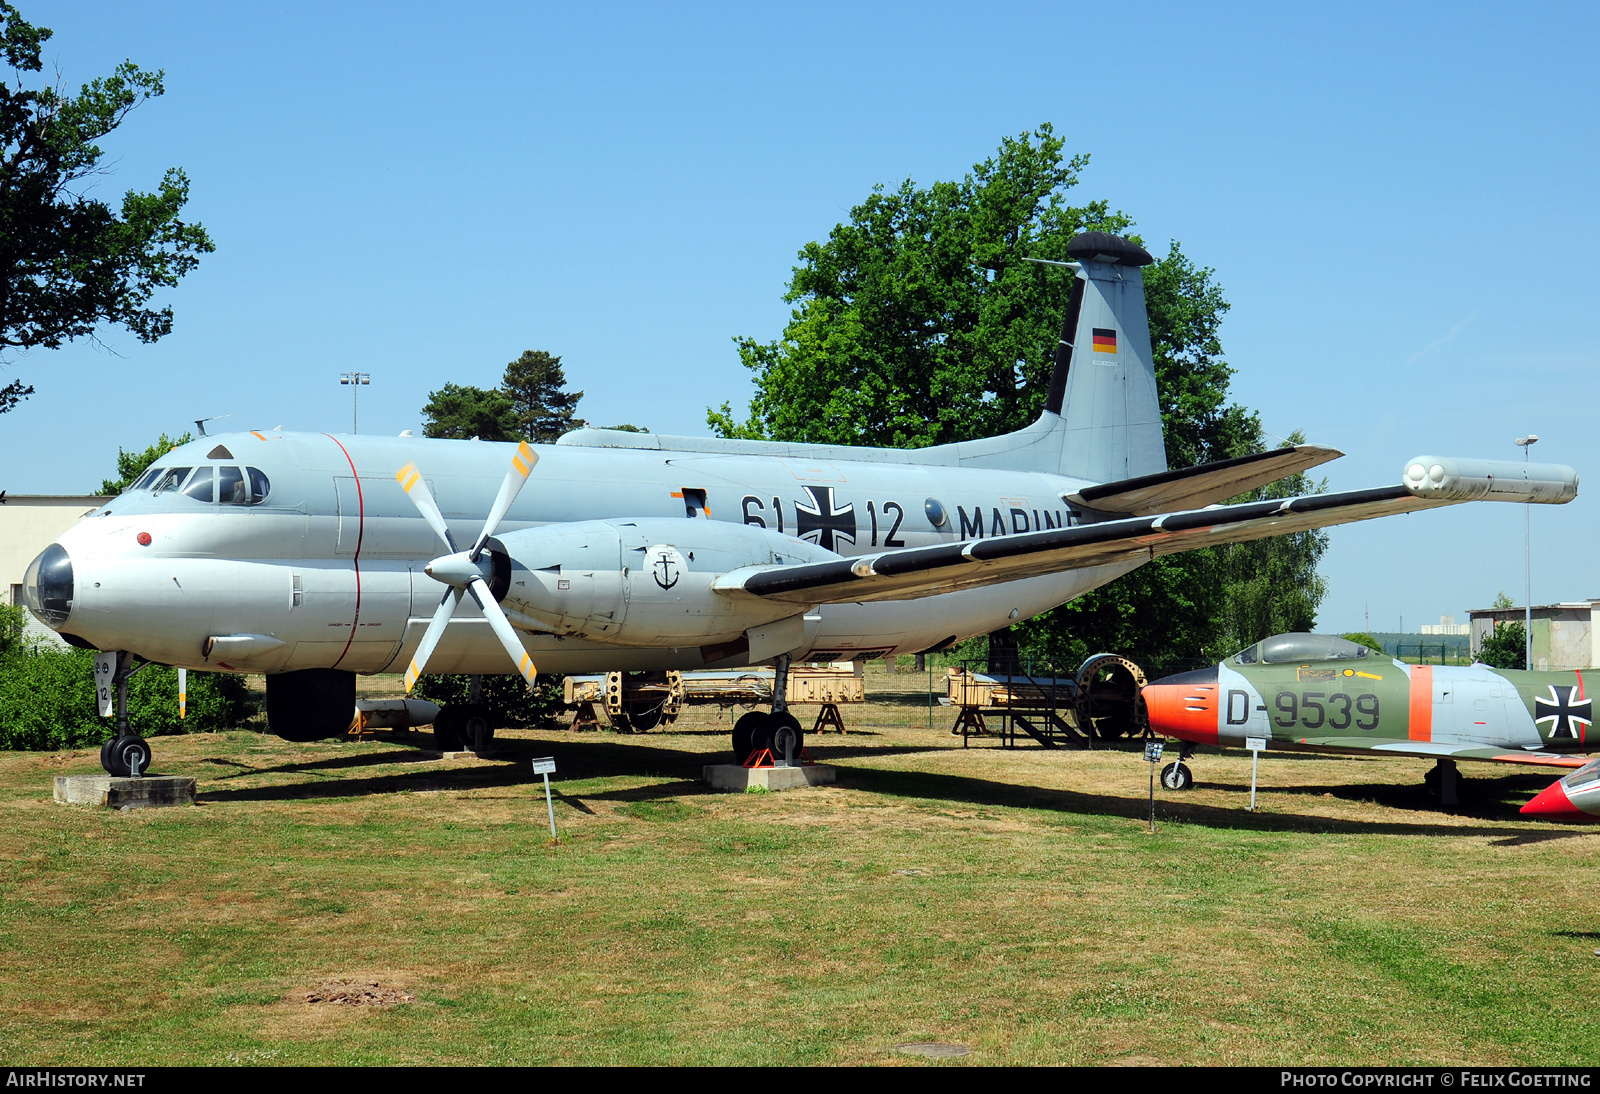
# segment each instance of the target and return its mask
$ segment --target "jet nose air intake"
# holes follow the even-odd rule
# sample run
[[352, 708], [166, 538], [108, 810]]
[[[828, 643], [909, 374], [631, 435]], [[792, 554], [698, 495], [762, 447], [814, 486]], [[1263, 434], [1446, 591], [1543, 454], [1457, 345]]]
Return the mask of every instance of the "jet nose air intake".
[[48, 626], [58, 630], [66, 623], [72, 609], [74, 590], [73, 562], [61, 544], [52, 543], [27, 568], [24, 581], [24, 594], [27, 606], [35, 616]]

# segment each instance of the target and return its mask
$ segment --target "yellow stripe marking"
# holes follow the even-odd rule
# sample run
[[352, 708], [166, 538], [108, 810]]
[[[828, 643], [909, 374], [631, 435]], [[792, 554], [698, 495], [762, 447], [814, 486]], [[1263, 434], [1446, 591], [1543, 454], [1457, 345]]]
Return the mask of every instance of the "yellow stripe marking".
[[405, 466], [396, 473], [397, 480], [405, 491], [409, 493], [420, 479], [420, 475], [414, 463]]
[[412, 689], [419, 675], [419, 668], [414, 658], [410, 663], [405, 678], [405, 690], [409, 693]]
[[1381, 681], [1383, 677], [1379, 675], [1358, 671], [1354, 675], [1364, 678]]

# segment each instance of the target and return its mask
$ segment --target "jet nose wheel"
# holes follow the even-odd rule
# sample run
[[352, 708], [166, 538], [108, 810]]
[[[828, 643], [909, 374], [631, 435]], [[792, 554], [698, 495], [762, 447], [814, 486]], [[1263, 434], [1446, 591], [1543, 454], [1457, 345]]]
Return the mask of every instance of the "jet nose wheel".
[[1190, 789], [1193, 784], [1193, 778], [1190, 770], [1184, 763], [1176, 762], [1168, 765], [1162, 769], [1160, 779], [1162, 784], [1166, 789], [1178, 791]]
[[102, 765], [109, 774], [116, 777], [141, 776], [150, 767], [151, 749], [145, 739], [136, 734], [114, 737], [102, 746]]

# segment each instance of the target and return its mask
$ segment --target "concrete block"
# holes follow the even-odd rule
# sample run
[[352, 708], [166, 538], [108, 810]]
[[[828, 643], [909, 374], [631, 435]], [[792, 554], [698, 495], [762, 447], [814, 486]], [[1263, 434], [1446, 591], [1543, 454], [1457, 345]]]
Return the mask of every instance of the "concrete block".
[[823, 764], [795, 767], [747, 768], [733, 763], [703, 766], [703, 780], [715, 789], [738, 792], [743, 792], [758, 786], [770, 791], [776, 791], [811, 785], [833, 784], [836, 780], [836, 769], [830, 765]]
[[60, 803], [83, 804], [120, 809], [151, 808], [194, 804], [196, 781], [193, 777], [161, 776], [148, 776], [141, 778], [123, 778], [100, 775], [96, 776], [57, 776], [54, 780], [54, 799]]

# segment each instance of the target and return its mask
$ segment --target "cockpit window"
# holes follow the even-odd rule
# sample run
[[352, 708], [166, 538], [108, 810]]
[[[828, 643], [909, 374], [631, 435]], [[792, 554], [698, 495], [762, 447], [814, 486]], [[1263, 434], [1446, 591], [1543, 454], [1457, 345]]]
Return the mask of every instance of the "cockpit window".
[[1253, 645], [1241, 651], [1235, 655], [1234, 660], [1237, 664], [1253, 664], [1257, 662], [1258, 658], [1258, 647]]
[[1588, 785], [1600, 779], [1600, 760], [1594, 760], [1560, 780], [1567, 789], [1577, 789]]
[[258, 469], [249, 466], [246, 470], [249, 478], [251, 493], [251, 504], [259, 504], [265, 501], [270, 492], [270, 484], [266, 475]]
[[209, 503], [213, 501], [213, 468], [206, 466], [197, 469], [192, 477], [183, 489], [183, 494], [198, 502]]
[[1259, 643], [1260, 658], [1263, 663], [1276, 663], [1359, 659], [1368, 657], [1372, 651], [1367, 647], [1351, 641], [1333, 636], [1302, 633], [1292, 633], [1274, 636]]
[[150, 468], [129, 490], [134, 490], [145, 489], [149, 487], [158, 475], [162, 474], [166, 469], [162, 467]]
[[181, 484], [191, 471], [190, 467], [167, 468], [160, 476], [154, 479], [151, 488], [153, 495], [159, 495], [165, 490], [176, 487]]
[[223, 465], [217, 469], [217, 499], [222, 504], [249, 505], [249, 496], [242, 470], [236, 466]]

